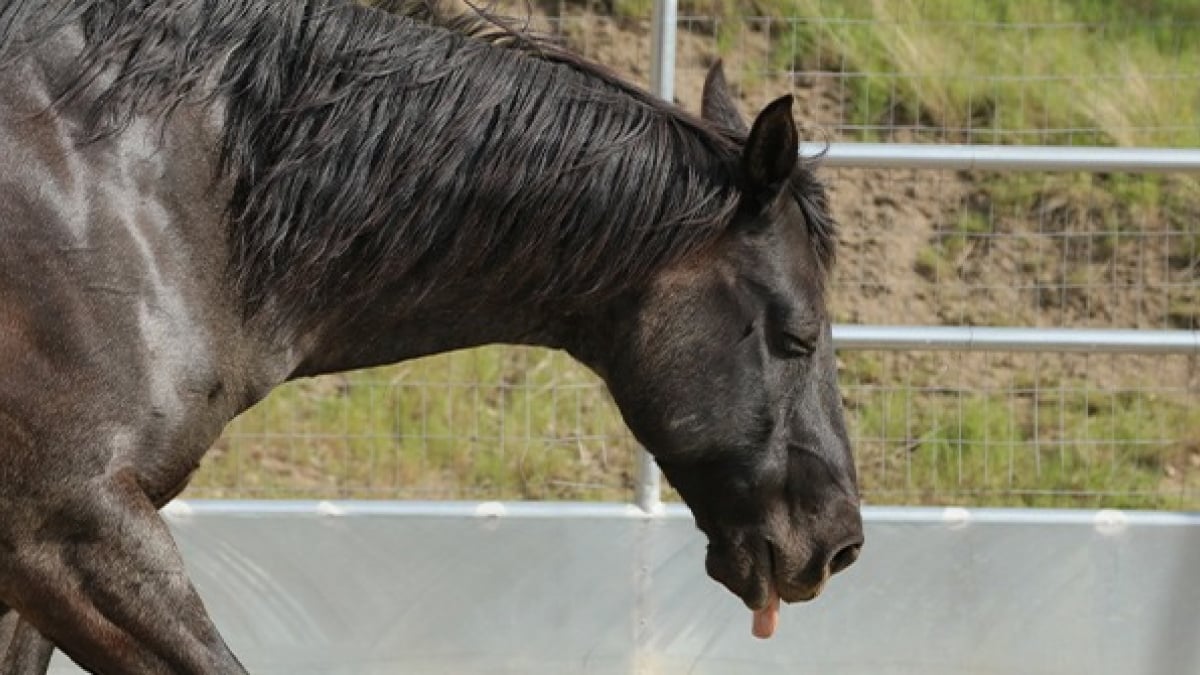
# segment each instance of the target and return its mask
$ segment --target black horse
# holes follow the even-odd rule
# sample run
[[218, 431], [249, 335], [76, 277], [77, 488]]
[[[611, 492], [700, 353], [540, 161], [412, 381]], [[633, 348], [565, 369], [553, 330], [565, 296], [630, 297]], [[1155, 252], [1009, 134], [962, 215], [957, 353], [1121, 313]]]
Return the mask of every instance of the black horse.
[[707, 571], [755, 610], [755, 634], [770, 635], [780, 604], [816, 597], [829, 577], [855, 560], [863, 541], [856, 478], [840, 405], [824, 290], [836, 240], [822, 187], [798, 153], [790, 96], [774, 101], [746, 129], [717, 68], [709, 75], [701, 117], [691, 117], [549, 43], [479, 18], [438, 23], [433, 14], [400, 16], [340, 0], [0, 0], [0, 636], [3, 672], [44, 672], [54, 643], [85, 668], [106, 673], [243, 673], [208, 617], [157, 509], [179, 493], [227, 422], [288, 379], [388, 363], [486, 343], [520, 343], [564, 349], [604, 378], [633, 433], [654, 455], [708, 537]]

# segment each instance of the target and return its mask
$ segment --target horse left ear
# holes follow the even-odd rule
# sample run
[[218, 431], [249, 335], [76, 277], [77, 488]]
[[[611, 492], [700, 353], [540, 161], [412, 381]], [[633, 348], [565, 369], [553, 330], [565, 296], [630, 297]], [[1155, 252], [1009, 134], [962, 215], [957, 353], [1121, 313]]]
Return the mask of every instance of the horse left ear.
[[724, 74], [723, 63], [719, 58], [711, 67], [706, 77], [702, 95], [701, 114], [704, 119], [717, 124], [731, 131], [744, 134], [748, 132], [745, 122], [738, 111]]
[[743, 167], [750, 191], [762, 198], [774, 197], [791, 175], [798, 161], [798, 133], [792, 114], [793, 96], [785, 95], [769, 104], [758, 116], [752, 126], [743, 154]]

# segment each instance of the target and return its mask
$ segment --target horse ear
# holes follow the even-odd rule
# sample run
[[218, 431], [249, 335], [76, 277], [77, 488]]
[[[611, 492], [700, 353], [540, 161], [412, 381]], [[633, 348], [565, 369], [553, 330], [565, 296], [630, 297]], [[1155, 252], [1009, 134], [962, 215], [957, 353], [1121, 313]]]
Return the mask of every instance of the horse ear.
[[769, 104], [759, 115], [754, 122], [743, 153], [743, 165], [749, 188], [760, 197], [773, 197], [791, 175], [798, 161], [798, 134], [792, 114], [793, 97], [786, 95]]
[[737, 109], [725, 78], [722, 61], [718, 59], [711, 67], [706, 77], [703, 90], [701, 108], [701, 116], [708, 121], [713, 122], [735, 132], [744, 133], [748, 131], [745, 123]]

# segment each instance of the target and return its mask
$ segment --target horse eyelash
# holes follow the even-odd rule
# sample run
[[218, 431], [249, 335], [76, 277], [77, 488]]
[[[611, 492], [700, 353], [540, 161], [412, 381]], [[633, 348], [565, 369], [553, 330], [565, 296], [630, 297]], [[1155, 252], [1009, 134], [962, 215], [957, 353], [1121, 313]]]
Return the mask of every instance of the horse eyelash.
[[749, 321], [746, 325], [740, 338], [739, 339], [739, 343], [744, 341], [748, 338], [754, 333], [757, 323], [757, 321]]

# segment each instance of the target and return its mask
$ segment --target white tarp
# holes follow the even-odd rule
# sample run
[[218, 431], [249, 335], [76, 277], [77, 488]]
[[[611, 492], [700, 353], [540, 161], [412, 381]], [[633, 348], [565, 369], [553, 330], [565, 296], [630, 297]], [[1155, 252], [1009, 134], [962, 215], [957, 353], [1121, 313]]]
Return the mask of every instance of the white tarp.
[[[750, 637], [750, 612], [703, 574], [704, 540], [681, 507], [650, 518], [626, 504], [496, 504], [386, 502], [194, 502], [169, 506], [168, 516], [197, 586], [229, 643], [253, 674], [347, 673], [560, 674], [571, 673], [903, 673], [1200, 674], [1200, 515], [1127, 512], [867, 508], [867, 543], [859, 563], [831, 581], [824, 596], [809, 604], [785, 607], [777, 637], [764, 643]], [[78, 672], [60, 654], [51, 673]]]

